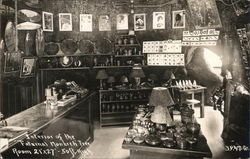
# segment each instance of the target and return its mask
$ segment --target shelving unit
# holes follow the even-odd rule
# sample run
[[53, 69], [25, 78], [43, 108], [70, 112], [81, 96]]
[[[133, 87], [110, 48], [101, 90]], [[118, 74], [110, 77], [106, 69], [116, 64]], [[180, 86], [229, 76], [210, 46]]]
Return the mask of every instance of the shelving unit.
[[132, 89], [112, 90], [99, 90], [99, 97], [100, 117], [100, 127], [106, 126], [123, 125], [131, 124], [135, 111], [140, 104], [145, 104], [147, 103], [149, 98], [148, 98], [151, 92], [151, 88], [143, 88], [139, 89]]

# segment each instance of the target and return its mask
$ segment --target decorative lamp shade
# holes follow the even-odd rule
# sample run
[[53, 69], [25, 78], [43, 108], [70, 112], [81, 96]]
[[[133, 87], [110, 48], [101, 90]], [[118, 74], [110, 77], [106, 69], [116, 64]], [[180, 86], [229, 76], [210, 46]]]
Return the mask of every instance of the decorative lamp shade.
[[154, 108], [154, 112], [151, 115], [151, 121], [155, 123], [162, 124], [164, 124], [171, 125], [172, 121], [172, 119], [169, 112], [167, 107], [157, 106]]
[[176, 79], [175, 75], [174, 75], [172, 71], [171, 74], [170, 79]]
[[166, 106], [166, 107], [174, 104], [173, 100], [169, 92], [169, 90], [165, 87], [156, 87], [152, 89], [151, 95], [149, 101], [149, 105], [156, 106]]
[[115, 80], [114, 76], [109, 76], [107, 82], [108, 83], [114, 83], [115, 81]]
[[128, 82], [128, 77], [127, 77], [123, 75], [120, 80], [121, 83], [128, 83], [129, 81]]
[[105, 70], [99, 70], [96, 76], [96, 79], [102, 79], [100, 80], [104, 79], [107, 79], [108, 77], [108, 76]]
[[130, 72], [130, 77], [134, 78], [139, 77], [140, 78], [144, 78], [145, 76], [145, 75], [141, 67], [137, 66], [134, 66], [132, 69], [131, 74]]

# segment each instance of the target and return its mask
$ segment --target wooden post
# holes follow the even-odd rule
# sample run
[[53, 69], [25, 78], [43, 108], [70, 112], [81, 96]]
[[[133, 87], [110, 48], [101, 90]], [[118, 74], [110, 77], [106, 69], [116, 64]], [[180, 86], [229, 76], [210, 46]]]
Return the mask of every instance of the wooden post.
[[16, 35], [15, 40], [16, 38], [15, 50], [17, 53], [18, 49], [18, 32], [17, 27], [18, 23], [17, 10], [18, 10], [17, 7], [18, 7], [17, 2], [19, 0], [15, 0], [15, 23]]

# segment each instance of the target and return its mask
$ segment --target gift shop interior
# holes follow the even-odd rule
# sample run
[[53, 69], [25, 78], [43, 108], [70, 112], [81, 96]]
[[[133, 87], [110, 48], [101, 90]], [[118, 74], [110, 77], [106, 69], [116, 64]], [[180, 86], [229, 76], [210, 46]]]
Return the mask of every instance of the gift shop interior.
[[218, 159], [249, 158], [249, 151], [250, 63], [250, 37], [249, 0], [90, 0], [0, 0], [0, 147], [0, 158], [6, 159], [23, 158], [51, 158], [62, 159], [77, 158], [150, 159], [154, 158], [161, 159], [166, 158], [175, 159], [179, 158], [192, 159], [211, 158]]

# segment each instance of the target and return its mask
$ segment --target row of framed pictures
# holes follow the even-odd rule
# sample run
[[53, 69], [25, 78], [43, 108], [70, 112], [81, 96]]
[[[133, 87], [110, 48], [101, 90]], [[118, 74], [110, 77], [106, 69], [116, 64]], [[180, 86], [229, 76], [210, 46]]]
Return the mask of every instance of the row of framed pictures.
[[[72, 14], [70, 13], [59, 13], [59, 31], [72, 31]], [[178, 10], [172, 12], [172, 28], [185, 28], [185, 10]], [[92, 18], [93, 18], [92, 14], [80, 14], [80, 31], [83, 32], [92, 32], [93, 30]], [[165, 12], [153, 12], [153, 29], [165, 29]], [[134, 29], [135, 31], [139, 31], [146, 30], [146, 15], [147, 14], [144, 13], [140, 14], [134, 14]], [[45, 12], [42, 13], [43, 23], [43, 30], [46, 31], [53, 31], [53, 13]], [[130, 14], [118, 14], [116, 17], [116, 29], [119, 30], [128, 30], [128, 15]], [[99, 31], [111, 31], [111, 20], [110, 15], [100, 15], [99, 18]]]

